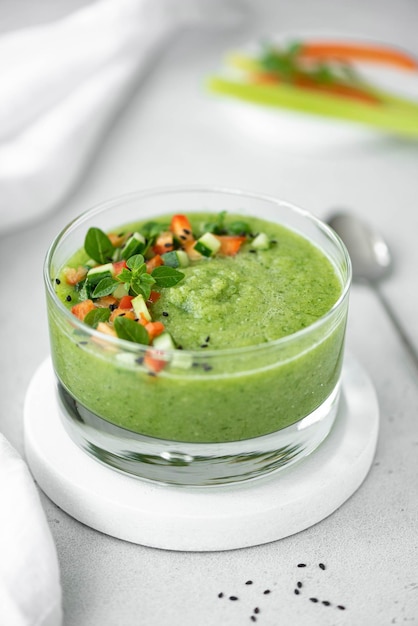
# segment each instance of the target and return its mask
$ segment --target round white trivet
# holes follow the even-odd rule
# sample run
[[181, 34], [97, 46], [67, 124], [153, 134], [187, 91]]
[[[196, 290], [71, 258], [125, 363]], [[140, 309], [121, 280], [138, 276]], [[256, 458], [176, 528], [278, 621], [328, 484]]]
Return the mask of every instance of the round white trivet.
[[69, 437], [62, 424], [57, 401], [54, 376], [50, 359], [46, 360], [34, 374], [26, 396], [24, 414], [25, 445], [27, 461], [38, 485], [59, 507], [84, 524], [109, 535], [131, 542], [164, 549], [190, 551], [212, 551], [234, 549], [262, 544], [283, 538], [303, 530], [321, 521], [343, 504], [359, 487], [367, 475], [374, 457], [379, 427], [379, 410], [374, 388], [367, 374], [353, 357], [347, 356], [343, 368], [341, 403], [335, 423], [329, 436], [314, 453], [292, 466], [260, 479], [225, 486], [196, 488], [166, 486], [138, 479], [108, 468], [86, 454]]

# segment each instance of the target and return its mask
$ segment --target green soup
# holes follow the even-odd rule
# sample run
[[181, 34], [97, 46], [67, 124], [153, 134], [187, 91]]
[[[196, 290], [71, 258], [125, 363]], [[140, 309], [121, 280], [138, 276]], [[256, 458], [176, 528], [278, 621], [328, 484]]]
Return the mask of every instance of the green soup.
[[[150, 308], [153, 320], [162, 321], [179, 348], [167, 357], [166, 366], [156, 375], [150, 375], [143, 363], [144, 348], [132, 343], [123, 350], [99, 340], [63, 321], [50, 300], [49, 311], [52, 353], [56, 372], [65, 391], [90, 412], [111, 423], [139, 434], [170, 440], [194, 442], [220, 442], [246, 439], [271, 433], [291, 425], [316, 409], [334, 390], [340, 375], [346, 315], [346, 310], [328, 320], [326, 315], [341, 296], [342, 285], [333, 265], [323, 252], [303, 237], [277, 224], [258, 219], [244, 217], [253, 233], [264, 232], [270, 242], [267, 249], [254, 249], [250, 238], [234, 256], [217, 256], [194, 261], [182, 269], [184, 279], [173, 287], [161, 290], [161, 296]], [[69, 309], [80, 299], [77, 290], [62, 280], [56, 287], [57, 296]], [[193, 213], [190, 217], [194, 230], [199, 231], [209, 215]], [[80, 249], [66, 264], [75, 267], [87, 261], [86, 253]], [[141, 223], [128, 226], [129, 230], [141, 230]], [[238, 216], [227, 216], [227, 220], [236, 220]]]

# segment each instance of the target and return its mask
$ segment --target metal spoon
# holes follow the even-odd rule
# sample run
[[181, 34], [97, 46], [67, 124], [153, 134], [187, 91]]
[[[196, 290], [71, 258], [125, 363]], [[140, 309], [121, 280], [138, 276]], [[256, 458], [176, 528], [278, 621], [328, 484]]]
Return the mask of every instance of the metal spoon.
[[336, 212], [327, 219], [328, 223], [342, 239], [346, 246], [352, 262], [353, 274], [353, 280], [367, 283], [375, 292], [397, 331], [405, 347], [417, 369], [418, 369], [418, 357], [397, 316], [379, 287], [378, 281], [388, 274], [392, 266], [392, 258], [387, 244], [381, 235], [377, 233], [355, 215], [345, 212]]

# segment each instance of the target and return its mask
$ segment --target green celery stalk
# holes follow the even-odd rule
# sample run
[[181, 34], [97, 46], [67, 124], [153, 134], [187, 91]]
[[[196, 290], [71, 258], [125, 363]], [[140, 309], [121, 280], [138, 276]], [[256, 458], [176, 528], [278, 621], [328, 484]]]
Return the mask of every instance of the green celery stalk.
[[365, 124], [393, 134], [414, 139], [418, 138], [418, 107], [405, 105], [401, 99], [395, 98], [391, 101], [376, 105], [369, 104], [336, 97], [330, 94], [318, 93], [298, 88], [288, 84], [268, 85], [257, 85], [239, 82], [215, 76], [209, 79], [208, 84], [209, 89], [213, 92], [270, 107], [278, 107], [311, 114]]

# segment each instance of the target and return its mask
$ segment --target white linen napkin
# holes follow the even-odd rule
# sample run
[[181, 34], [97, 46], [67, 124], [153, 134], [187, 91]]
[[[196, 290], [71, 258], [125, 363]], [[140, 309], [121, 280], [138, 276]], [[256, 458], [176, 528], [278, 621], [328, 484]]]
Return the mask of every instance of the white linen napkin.
[[0, 432], [0, 499], [1, 503], [0, 516], [0, 625], [5, 626], [58, 626], [62, 623], [61, 592], [58, 561], [54, 542], [34, 483], [26, 464]]
[[0, 75], [2, 79], [0, 106], [0, 233], [47, 212], [59, 202], [71, 188], [93, 153], [110, 122], [125, 101], [139, 76], [151, 64], [154, 53], [162, 48], [177, 30], [187, 25], [233, 25], [243, 14], [241, 3], [230, 0], [99, 0], [58, 21], [5, 34], [0, 39]]

